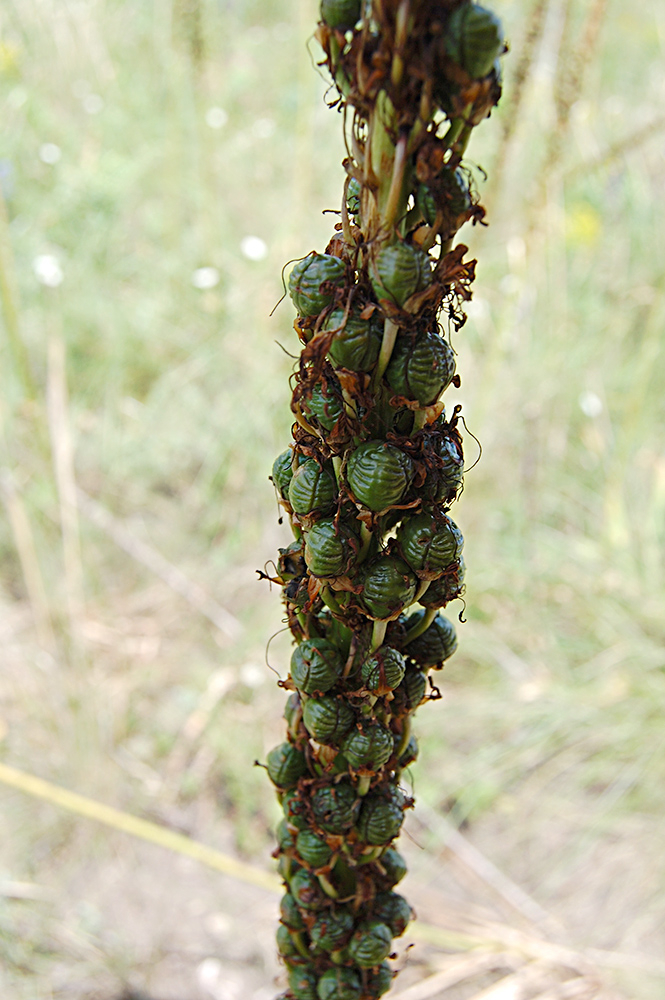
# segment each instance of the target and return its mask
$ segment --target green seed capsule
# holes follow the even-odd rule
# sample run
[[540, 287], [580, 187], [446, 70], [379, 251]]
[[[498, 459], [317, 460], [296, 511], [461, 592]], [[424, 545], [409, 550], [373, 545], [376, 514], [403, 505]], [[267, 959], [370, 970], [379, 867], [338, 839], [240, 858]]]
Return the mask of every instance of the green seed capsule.
[[360, 0], [321, 0], [320, 8], [321, 18], [328, 26], [336, 30], [345, 31], [352, 29], [360, 18], [361, 4]]
[[300, 316], [316, 316], [325, 308], [333, 302], [333, 286], [340, 286], [344, 284], [346, 273], [346, 267], [340, 259], [330, 255], [312, 252], [301, 261], [297, 262], [292, 269], [288, 281], [288, 291]]
[[301, 777], [308, 772], [307, 764], [304, 754], [291, 743], [285, 742], [271, 750], [267, 758], [267, 768], [270, 779], [280, 788], [293, 788]]
[[360, 214], [361, 202], [362, 187], [359, 181], [355, 178], [351, 178], [348, 185], [347, 192], [347, 209], [349, 214], [355, 218]]
[[291, 447], [280, 454], [275, 460], [272, 467], [272, 480], [278, 491], [283, 498], [287, 498], [289, 486], [293, 475], [292, 463], [293, 453]]
[[391, 789], [388, 795], [377, 792], [370, 793], [364, 797], [358, 821], [357, 828], [360, 838], [368, 844], [379, 845], [390, 842], [399, 833], [404, 817], [404, 797], [398, 789]]
[[324, 578], [335, 577], [348, 574], [354, 565], [359, 546], [358, 537], [348, 526], [341, 522], [336, 523], [331, 519], [326, 519], [318, 521], [306, 534], [305, 560], [312, 575]]
[[324, 693], [334, 686], [343, 671], [343, 664], [337, 649], [328, 640], [321, 638], [303, 640], [295, 649], [291, 658], [291, 676], [296, 686], [300, 691], [310, 694], [317, 692]]
[[[404, 697], [408, 710], [413, 711], [423, 702], [427, 688], [427, 677], [421, 670], [414, 667], [408, 667], [405, 673], [404, 679], [398, 690]], [[409, 650], [408, 645], [405, 649]]]
[[452, 519], [446, 515], [423, 510], [420, 514], [404, 519], [397, 532], [397, 542], [404, 560], [421, 579], [434, 579], [461, 555], [463, 544], [463, 537], [459, 529]]
[[382, 555], [369, 564], [363, 578], [363, 589], [360, 599], [368, 615], [375, 620], [384, 620], [393, 618], [402, 610], [413, 602], [417, 588], [417, 579], [405, 562], [398, 558], [387, 555]]
[[443, 575], [431, 583], [427, 590], [419, 601], [425, 608], [432, 609], [445, 607], [450, 602], [461, 596], [464, 590], [465, 564], [463, 557], [459, 559], [448, 567]]
[[424, 498], [437, 502], [450, 501], [454, 499], [459, 491], [463, 481], [463, 457], [460, 447], [454, 439], [444, 434], [437, 434], [432, 436], [431, 447], [429, 451], [432, 464], [428, 472], [422, 493]]
[[289, 849], [295, 845], [294, 837], [287, 824], [285, 819], [281, 819], [279, 823], [276, 832], [276, 837], [280, 848], [283, 852]]
[[308, 910], [312, 910], [319, 909], [325, 897], [318, 881], [317, 877], [305, 869], [299, 868], [290, 880], [290, 891], [297, 904], [301, 909]]
[[359, 1000], [362, 993], [362, 988], [360, 978], [357, 973], [351, 969], [339, 966], [339, 967], [329, 969], [320, 977], [318, 985], [318, 1000]]
[[326, 695], [316, 698], [311, 698], [304, 704], [303, 717], [306, 728], [315, 740], [326, 745], [338, 746], [344, 736], [351, 727], [354, 721], [354, 712], [344, 700], [331, 696]]
[[358, 810], [358, 801], [356, 791], [350, 783], [343, 781], [333, 785], [325, 786], [316, 790], [312, 797], [312, 807], [315, 819], [319, 827], [329, 833], [336, 834], [343, 834], [353, 826]]
[[386, 874], [386, 878], [390, 885], [396, 885], [403, 879], [407, 872], [407, 866], [405, 861], [401, 854], [394, 848], [388, 848], [381, 856], [380, 863]]
[[337, 367], [359, 372], [371, 370], [377, 360], [380, 350], [382, 338], [381, 326], [372, 318], [364, 320], [355, 311], [351, 311], [345, 321], [345, 309], [335, 309], [327, 318], [324, 329], [337, 331], [334, 336], [329, 351], [330, 358]]
[[284, 957], [294, 957], [299, 954], [298, 950], [288, 929], [284, 924], [279, 924], [276, 934], [278, 953]]
[[372, 916], [381, 921], [389, 927], [393, 937], [399, 937], [404, 933], [413, 915], [410, 905], [404, 897], [394, 892], [380, 892], [376, 896], [372, 906]]
[[427, 331], [418, 335], [415, 339], [407, 335], [399, 336], [384, 377], [396, 394], [418, 402], [422, 406], [432, 405], [452, 381], [456, 367], [455, 356], [450, 345], [437, 334], [431, 331]]
[[335, 386], [331, 387], [331, 383], [319, 383], [315, 384], [310, 396], [303, 406], [306, 416], [311, 423], [329, 432], [333, 429], [344, 413], [344, 407], [341, 395], [341, 388], [335, 393]]
[[303, 861], [315, 868], [320, 868], [324, 866], [329, 862], [333, 852], [324, 839], [311, 830], [304, 830], [299, 832], [295, 842], [296, 849], [298, 854]]
[[361, 968], [370, 968], [378, 965], [389, 955], [392, 944], [392, 935], [389, 927], [378, 919], [372, 919], [359, 925], [348, 946], [349, 957]]
[[430, 225], [434, 224], [437, 213], [437, 199], [446, 218], [457, 219], [468, 212], [472, 203], [467, 180], [463, 171], [458, 168], [454, 171], [444, 168], [439, 175], [437, 188], [438, 200], [433, 191], [425, 185], [420, 185], [417, 191], [416, 198], [417, 205], [425, 221]]
[[[427, 630], [408, 644], [405, 650], [407, 655], [415, 660], [423, 669], [442, 666], [443, 662], [451, 656], [457, 648], [457, 640], [455, 628], [452, 622], [442, 614], [438, 614]], [[407, 621], [407, 628], [415, 626], [421, 620], [426, 611], [417, 610]]]
[[283, 924], [292, 930], [298, 931], [304, 929], [304, 922], [297, 903], [291, 892], [287, 892], [282, 898], [280, 902], [280, 918]]
[[327, 910], [317, 917], [310, 931], [310, 937], [313, 945], [317, 948], [328, 952], [340, 950], [344, 946], [350, 937], [354, 924], [353, 915], [347, 910], [340, 908]]
[[383, 962], [377, 969], [368, 970], [367, 975], [366, 995], [369, 1000], [376, 1000], [390, 989], [392, 985], [393, 973], [387, 962]]
[[319, 1000], [319, 996], [317, 991], [318, 977], [316, 973], [312, 969], [300, 966], [291, 970], [288, 977], [289, 987], [291, 992], [296, 1000]]
[[333, 508], [337, 490], [335, 477], [333, 471], [327, 467], [322, 468], [314, 459], [305, 459], [293, 475], [289, 488], [289, 502], [296, 513], [302, 515], [317, 511], [324, 513]]
[[372, 440], [363, 443], [352, 453], [348, 461], [346, 473], [348, 485], [357, 501], [375, 512], [383, 511], [399, 503], [410, 485], [413, 475], [413, 465], [408, 455], [395, 446], [379, 440]]
[[459, 6], [450, 15], [446, 36], [446, 47], [448, 55], [474, 79], [479, 79], [485, 76], [492, 70], [495, 60], [502, 50], [504, 44], [501, 22], [493, 12], [475, 3], [467, 3]]
[[415, 247], [403, 242], [396, 242], [380, 249], [370, 266], [370, 280], [378, 300], [386, 299], [401, 308], [413, 294], [428, 287], [432, 278], [430, 261], [427, 254]]
[[403, 769], [409, 766], [417, 760], [419, 750], [416, 737], [412, 735], [409, 740], [407, 745], [400, 755], [398, 761], [398, 768]]
[[277, 864], [277, 872], [285, 881], [289, 882], [296, 872], [302, 868], [295, 860], [288, 855], [283, 854], [279, 856]]
[[369, 723], [361, 729], [353, 729], [345, 738], [342, 744], [341, 749], [349, 764], [355, 770], [362, 768], [377, 771], [393, 754], [393, 738], [391, 732], [384, 726], [379, 723]]
[[281, 802], [285, 818], [288, 824], [298, 830], [306, 828], [308, 824], [305, 814], [305, 809], [304, 802], [296, 790], [292, 791], [287, 791], [284, 795]]
[[405, 671], [405, 659], [399, 651], [389, 646], [380, 646], [373, 655], [363, 662], [361, 669], [361, 674], [365, 687], [370, 691], [380, 694], [384, 694], [396, 688], [402, 681]]

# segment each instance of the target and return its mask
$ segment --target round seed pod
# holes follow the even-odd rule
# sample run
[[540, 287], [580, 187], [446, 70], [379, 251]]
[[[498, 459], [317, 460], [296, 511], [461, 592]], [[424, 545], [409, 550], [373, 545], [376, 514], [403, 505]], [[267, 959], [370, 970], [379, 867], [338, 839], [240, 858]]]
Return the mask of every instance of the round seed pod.
[[414, 667], [407, 667], [403, 681], [397, 690], [401, 694], [405, 701], [409, 711], [414, 711], [423, 701], [427, 687], [427, 678], [425, 673], [419, 669]]
[[386, 878], [391, 885], [396, 885], [403, 879], [407, 872], [407, 866], [401, 854], [394, 848], [389, 848], [381, 855], [380, 862], [386, 874]]
[[282, 851], [285, 851], [294, 846], [295, 842], [294, 837], [287, 824], [285, 819], [281, 819], [279, 823], [276, 832], [276, 836], [279, 846]]
[[360, 17], [361, 5], [360, 0], [321, 0], [320, 8], [321, 18], [329, 27], [344, 32], [353, 28]]
[[285, 926], [293, 930], [298, 931], [304, 929], [304, 923], [297, 902], [291, 893], [287, 891], [280, 901], [280, 919]]
[[503, 48], [503, 34], [500, 20], [493, 12], [475, 3], [465, 3], [456, 8], [450, 16], [446, 34], [446, 53], [474, 79], [479, 79], [485, 76], [492, 70], [495, 60]]
[[353, 930], [354, 922], [353, 916], [348, 910], [340, 908], [325, 910], [316, 919], [309, 932], [312, 943], [315, 947], [328, 952], [340, 950], [347, 942]]
[[455, 498], [462, 484], [464, 467], [461, 450], [454, 439], [445, 435], [437, 435], [433, 442], [434, 467], [429, 469], [423, 489], [424, 498], [437, 502], [449, 501]]
[[448, 567], [443, 575], [431, 583], [426, 592], [419, 601], [425, 608], [432, 609], [445, 607], [450, 602], [461, 596], [464, 590], [465, 564], [463, 557], [459, 559]]
[[363, 443], [352, 453], [348, 461], [346, 472], [347, 483], [357, 501], [376, 513], [399, 503], [410, 484], [413, 476], [413, 465], [408, 455], [395, 446], [379, 440], [372, 440]]
[[290, 667], [292, 679], [298, 689], [308, 694], [316, 692], [324, 693], [334, 686], [343, 671], [343, 664], [337, 648], [326, 639], [322, 638], [304, 639], [292, 652]]
[[306, 728], [315, 740], [325, 745], [338, 746], [344, 736], [351, 727], [354, 721], [354, 712], [345, 701], [331, 696], [325, 695], [317, 698], [312, 697], [305, 704], [303, 712], [303, 718]]
[[392, 945], [392, 936], [389, 926], [377, 919], [372, 919], [360, 924], [353, 936], [348, 946], [349, 957], [361, 968], [370, 968], [378, 965], [389, 955]]
[[277, 864], [277, 873], [288, 883], [298, 870], [302, 869], [301, 865], [287, 854], [281, 854], [278, 859]]
[[287, 727], [290, 731], [293, 729], [297, 722], [298, 717], [301, 712], [301, 702], [298, 692], [293, 692], [287, 699], [283, 716], [287, 723]]
[[299, 830], [306, 828], [308, 824], [305, 814], [305, 808], [304, 803], [297, 791], [287, 791], [283, 797], [281, 802], [284, 815], [287, 823], [292, 827]]
[[415, 339], [406, 335], [398, 338], [385, 374], [386, 380], [396, 394], [418, 402], [422, 406], [433, 404], [452, 381], [456, 368], [455, 355], [449, 344], [435, 332], [427, 331], [418, 335]]
[[317, 992], [318, 976], [314, 970], [305, 966], [298, 966], [291, 969], [288, 976], [289, 988], [295, 1000], [319, 1000], [319, 996]]
[[337, 367], [359, 372], [369, 371], [375, 364], [380, 351], [382, 336], [381, 327], [373, 318], [365, 320], [355, 311], [351, 311], [345, 320], [345, 309], [335, 309], [328, 317], [323, 328], [327, 330], [336, 330], [329, 351], [330, 358]]
[[417, 760], [419, 750], [416, 737], [412, 735], [409, 740], [406, 746], [398, 758], [398, 765], [400, 769], [404, 769]]
[[363, 577], [363, 589], [360, 598], [368, 616], [376, 620], [386, 620], [394, 617], [402, 610], [413, 602], [417, 588], [417, 579], [405, 562], [394, 556], [380, 555], [368, 565]]
[[362, 663], [361, 674], [365, 687], [370, 691], [380, 694], [384, 694], [396, 688], [402, 681], [405, 671], [405, 659], [399, 651], [389, 646], [380, 646], [369, 658]]
[[293, 453], [291, 448], [288, 448], [277, 457], [273, 463], [271, 476], [274, 484], [281, 496], [285, 499], [288, 497], [288, 490], [293, 474], [292, 463]]
[[299, 868], [291, 878], [289, 886], [291, 893], [297, 904], [301, 909], [310, 910], [314, 910], [319, 909], [325, 897], [316, 876], [303, 868]]
[[279, 924], [276, 934], [278, 953], [283, 957], [288, 958], [297, 956], [299, 952], [288, 929], [284, 924]]
[[426, 222], [430, 225], [434, 224], [437, 212], [437, 200], [441, 202], [447, 216], [456, 218], [468, 212], [472, 204], [467, 179], [463, 171], [459, 168], [452, 170], [444, 168], [438, 176], [439, 186], [443, 192], [443, 198], [437, 198], [432, 190], [425, 185], [420, 185], [416, 194], [416, 203]]
[[359, 181], [355, 178], [350, 178], [347, 190], [347, 209], [349, 214], [353, 217], [357, 217], [360, 213], [361, 201], [362, 187]]
[[303, 406], [309, 421], [327, 431], [331, 431], [345, 411], [341, 396], [331, 390], [330, 383], [317, 382], [312, 390], [311, 395]]
[[390, 842], [399, 833], [404, 817], [404, 795], [398, 790], [392, 790], [389, 796], [376, 792], [367, 794], [363, 800], [357, 824], [357, 828], [360, 838], [368, 844], [379, 845]]
[[356, 792], [350, 783], [343, 781], [333, 785], [324, 786], [316, 790], [312, 797], [312, 807], [315, 819], [319, 827], [328, 833], [337, 834], [343, 834], [353, 826], [358, 810], [358, 804]]
[[359, 548], [358, 537], [347, 525], [340, 521], [336, 524], [331, 518], [318, 521], [306, 534], [305, 560], [312, 575], [324, 578], [346, 575], [355, 563], [355, 557]]
[[356, 972], [347, 967], [337, 966], [324, 972], [318, 983], [318, 1000], [359, 1000], [362, 993], [362, 988], [360, 978]]
[[393, 738], [389, 729], [377, 722], [367, 724], [361, 729], [354, 728], [345, 738], [341, 745], [341, 749], [349, 764], [355, 770], [362, 768], [377, 770], [390, 759], [393, 752]]
[[369, 1000], [376, 1000], [390, 989], [392, 985], [393, 973], [387, 962], [382, 962], [376, 969], [368, 970], [367, 974], [366, 995]]
[[[438, 613], [434, 620], [424, 633], [411, 641], [406, 647], [406, 654], [417, 662], [419, 666], [425, 669], [432, 667], [439, 667], [457, 650], [457, 640], [455, 628], [452, 621]], [[426, 611], [417, 610], [407, 621], [407, 628], [413, 627], [421, 620]]]
[[296, 849], [298, 854], [303, 861], [315, 868], [320, 868], [324, 866], [329, 862], [333, 852], [324, 839], [310, 829], [300, 831], [297, 836], [295, 843]]
[[421, 250], [404, 242], [398, 241], [387, 246], [383, 246], [370, 264], [370, 281], [378, 300], [386, 299], [401, 308], [413, 294], [426, 288], [432, 281], [431, 267], [428, 255]]
[[294, 473], [289, 488], [289, 501], [294, 511], [298, 514], [304, 515], [317, 510], [324, 513], [332, 509], [337, 491], [335, 477], [331, 469], [323, 468], [313, 459], [305, 459]]
[[271, 750], [267, 758], [267, 768], [269, 776], [273, 783], [280, 788], [291, 788], [295, 786], [299, 778], [308, 772], [307, 764], [304, 754], [291, 743], [285, 742]]
[[434, 579], [461, 555], [463, 544], [463, 536], [456, 524], [449, 516], [425, 510], [415, 516], [404, 519], [397, 532], [397, 542], [404, 560], [421, 579]]
[[346, 268], [342, 260], [330, 255], [312, 252], [301, 261], [296, 262], [289, 275], [288, 288], [290, 296], [300, 316], [316, 316], [333, 301], [333, 291], [331, 286], [340, 286], [344, 284], [346, 273]]
[[399, 894], [392, 892], [381, 892], [376, 895], [372, 905], [372, 916], [381, 921], [389, 927], [393, 937], [402, 936], [413, 916], [412, 910], [406, 899]]

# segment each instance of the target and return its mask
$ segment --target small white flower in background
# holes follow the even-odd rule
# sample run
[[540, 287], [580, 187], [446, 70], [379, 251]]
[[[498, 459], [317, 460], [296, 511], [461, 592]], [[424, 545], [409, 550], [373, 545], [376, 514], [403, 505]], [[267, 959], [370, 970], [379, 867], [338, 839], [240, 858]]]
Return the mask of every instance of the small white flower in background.
[[208, 290], [213, 288], [219, 283], [220, 277], [220, 273], [217, 268], [211, 266], [207, 266], [196, 269], [191, 276], [191, 282], [194, 287], [201, 290]]
[[578, 399], [578, 404], [584, 415], [590, 418], [596, 418], [603, 412], [603, 405], [602, 401], [598, 395], [592, 391], [586, 391], [581, 393]]
[[42, 284], [48, 287], [57, 287], [62, 283], [64, 275], [59, 261], [53, 254], [42, 254], [37, 256], [33, 260], [33, 269], [38, 281]]
[[101, 112], [104, 107], [104, 101], [102, 97], [94, 93], [90, 93], [84, 97], [82, 101], [83, 108], [89, 115], [95, 115]]
[[61, 150], [59, 146], [51, 142], [47, 142], [40, 145], [38, 153], [40, 160], [44, 163], [50, 165], [56, 164], [61, 158]]
[[217, 106], [213, 106], [206, 111], [205, 120], [209, 127], [215, 129], [222, 129], [228, 120], [228, 113], [222, 108]]
[[243, 238], [240, 245], [241, 252], [248, 260], [257, 261], [263, 260], [266, 256], [268, 251], [267, 245], [264, 240], [257, 236], [250, 235]]
[[266, 139], [271, 137], [274, 133], [276, 129], [276, 124], [272, 119], [265, 117], [256, 120], [252, 127], [252, 132], [254, 136], [260, 139]]

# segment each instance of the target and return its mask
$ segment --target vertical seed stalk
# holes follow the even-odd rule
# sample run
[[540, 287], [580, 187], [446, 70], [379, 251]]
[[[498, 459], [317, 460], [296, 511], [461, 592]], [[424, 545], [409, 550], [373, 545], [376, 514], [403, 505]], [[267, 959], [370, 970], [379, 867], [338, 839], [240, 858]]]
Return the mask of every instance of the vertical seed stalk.
[[294, 326], [302, 345], [292, 395], [293, 441], [275, 462], [271, 475], [295, 539], [279, 553], [277, 575], [295, 644], [287, 681], [287, 739], [268, 754], [267, 768], [283, 809], [275, 855], [285, 884], [277, 940], [288, 978], [287, 1000], [374, 1000], [389, 989], [394, 973], [387, 959], [412, 916], [408, 902], [394, 889], [407, 870], [394, 844], [412, 800], [401, 785], [401, 775], [419, 753], [410, 722], [416, 707], [438, 695], [428, 672], [439, 670], [457, 647], [455, 627], [439, 610], [462, 594], [464, 586], [463, 536], [449, 513], [463, 486], [463, 456], [459, 406], [447, 416], [442, 396], [448, 386], [460, 383], [448, 333], [463, 326], [476, 264], [454, 237], [463, 222], [481, 222], [484, 215], [463, 157], [472, 129], [489, 115], [501, 92], [498, 58], [505, 50], [500, 24], [492, 12], [467, 0], [322, 0], [317, 36], [343, 118], [348, 156], [339, 222], [324, 253], [311, 252], [290, 271], [289, 292], [298, 314]]

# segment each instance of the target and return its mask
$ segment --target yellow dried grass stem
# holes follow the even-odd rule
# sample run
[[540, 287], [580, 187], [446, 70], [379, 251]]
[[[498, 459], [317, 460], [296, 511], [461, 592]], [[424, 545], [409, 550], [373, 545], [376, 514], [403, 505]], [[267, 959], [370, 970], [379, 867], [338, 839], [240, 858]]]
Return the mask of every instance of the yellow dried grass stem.
[[281, 881], [277, 876], [254, 867], [188, 837], [61, 787], [10, 766], [0, 763], [0, 783], [86, 818], [102, 823], [111, 828], [128, 834], [188, 857], [218, 872], [271, 892], [281, 892]]

